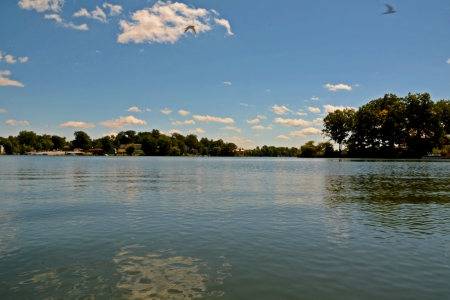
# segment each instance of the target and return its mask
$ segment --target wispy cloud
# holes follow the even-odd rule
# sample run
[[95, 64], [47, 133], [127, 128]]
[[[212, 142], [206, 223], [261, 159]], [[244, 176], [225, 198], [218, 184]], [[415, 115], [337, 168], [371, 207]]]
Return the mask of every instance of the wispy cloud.
[[309, 126], [313, 123], [310, 122], [302, 119], [292, 119], [276, 118], [274, 121], [275, 123], [283, 125], [289, 127], [294, 127]]
[[260, 119], [266, 119], [268, 118], [264, 115], [258, 115], [256, 116]]
[[173, 111], [171, 110], [166, 108], [160, 111], [162, 112], [162, 113], [167, 115], [171, 113]]
[[323, 119], [321, 118], [317, 118], [312, 121], [314, 125], [323, 125]]
[[58, 126], [60, 128], [93, 128], [96, 126], [92, 123], [89, 123], [73, 121], [69, 121], [69, 122], [64, 123]]
[[189, 132], [194, 133], [205, 133], [206, 131], [200, 128], [195, 128], [197, 129], [189, 130]]
[[64, 0], [20, 0], [18, 3], [20, 7], [20, 8], [29, 10], [33, 9], [37, 11], [38, 12], [42, 12], [47, 10], [51, 10], [56, 12], [60, 11], [64, 3]]
[[305, 116], [309, 115], [301, 110], [300, 110], [297, 112], [292, 113], [295, 115], [304, 116]]
[[308, 110], [313, 113], [317, 113], [316, 114], [321, 112], [319, 108], [312, 107], [308, 107]]
[[19, 57], [19, 61], [22, 63], [24, 63], [28, 61], [30, 59], [27, 57]]
[[23, 125], [29, 125], [29, 122], [27, 121], [18, 121], [10, 119], [5, 122], [6, 125], [14, 126]]
[[74, 13], [73, 16], [76, 17], [84, 17], [94, 19], [99, 21], [103, 23], [106, 23], [107, 21], [105, 12], [100, 8], [101, 7], [96, 6], [96, 9], [90, 12], [88, 12], [85, 8], [81, 8], [80, 11]]
[[323, 105], [324, 108], [326, 113], [330, 113], [336, 111], [334, 110], [338, 110], [351, 109], [356, 110], [356, 108], [352, 107], [337, 106], [329, 105]]
[[17, 81], [11, 80], [8, 78], [7, 78], [3, 76], [8, 76], [12, 73], [8, 70], [3, 70], [5, 71], [0, 70], [0, 86], [13, 86], [22, 87], [26, 86], [24, 84]]
[[68, 23], [63, 20], [58, 14], [45, 14], [45, 19], [54, 19], [57, 23], [59, 25], [63, 27], [70, 28], [77, 30], [88, 30], [88, 26], [85, 24], [80, 25], [76, 25], [71, 22]]
[[246, 103], [238, 103], [241, 105], [247, 107], [250, 105]]
[[194, 115], [193, 118], [199, 121], [206, 122], [212, 122], [230, 124], [234, 124], [234, 120], [231, 118], [224, 118], [209, 116]]
[[230, 85], [232, 85], [232, 83], [228, 81], [224, 81], [223, 84]]
[[271, 130], [274, 129], [270, 126], [265, 127], [260, 125], [256, 125], [256, 126], [251, 127], [252, 129], [257, 130]]
[[255, 142], [249, 139], [246, 139], [242, 137], [234, 136], [233, 137], [232, 135], [231, 140], [234, 142], [238, 144], [252, 144]]
[[179, 110], [178, 113], [183, 116], [186, 116], [190, 114], [190, 112], [185, 110]]
[[221, 130], [232, 130], [238, 132], [242, 132], [242, 130], [243, 129], [232, 126], [224, 126], [226, 127], [222, 127]]
[[305, 137], [308, 135], [321, 135], [322, 133], [322, 131], [318, 129], [311, 127], [307, 128], [297, 131], [290, 132], [290, 136], [295, 137]]
[[249, 124], [256, 124], [260, 122], [260, 120], [259, 119], [256, 119], [252, 120], [247, 120], [245, 121]]
[[8, 111], [2, 108], [0, 108], [0, 113], [5, 113]]
[[340, 83], [341, 84], [334, 85], [327, 83], [324, 87], [331, 91], [344, 90], [352, 91], [352, 87], [351, 86]]
[[151, 112], [152, 110], [148, 108], [147, 107], [145, 111], [147, 112]]
[[121, 117], [118, 119], [112, 119], [104, 122], [100, 122], [99, 124], [106, 127], [109, 127], [121, 129], [125, 126], [138, 125], [147, 125], [146, 121], [138, 119], [133, 116], [129, 116], [125, 117]]
[[316, 101], [320, 99], [319, 98], [314, 96], [309, 99]]
[[109, 16], [114, 16], [120, 14], [122, 11], [122, 6], [118, 5], [113, 5], [106, 2], [102, 4], [103, 8], [109, 8], [110, 10]]
[[227, 34], [230, 35], [234, 35], [234, 34], [231, 30], [231, 28], [228, 20], [224, 19], [222, 19], [214, 18], [214, 21], [218, 24], [225, 27], [227, 30]]
[[[118, 42], [123, 43], [133, 42], [138, 43], [148, 42], [149, 43], [175, 43], [184, 33], [186, 26], [194, 25], [198, 34], [206, 32], [212, 29], [211, 20], [211, 15], [216, 13], [209, 10], [201, 8], [196, 9], [183, 3], [177, 2], [173, 3], [169, 1], [165, 2], [159, 0], [151, 8], [147, 8], [134, 12], [131, 16], [132, 21], [122, 20], [119, 22], [122, 32], [118, 36]], [[230, 33], [229, 24], [225, 22], [226, 20], [222, 19], [216, 24], [226, 27]]]
[[281, 115], [285, 115], [289, 113], [290, 113], [294, 112], [285, 106], [283, 104], [282, 106], [274, 105], [272, 108], [273, 112], [275, 112], [275, 114]]
[[172, 133], [182, 134], [182, 131], [173, 129], [174, 130], [170, 130], [166, 133], [169, 135], [174, 134]]
[[131, 107], [126, 111], [133, 112], [142, 112], [138, 107], [134, 106], [132, 107]]
[[280, 139], [288, 140], [291, 139], [287, 136], [283, 135], [280, 135], [275, 138]]
[[195, 124], [195, 121], [193, 120], [188, 120], [184, 121], [176, 121], [172, 122], [172, 125], [191, 125]]

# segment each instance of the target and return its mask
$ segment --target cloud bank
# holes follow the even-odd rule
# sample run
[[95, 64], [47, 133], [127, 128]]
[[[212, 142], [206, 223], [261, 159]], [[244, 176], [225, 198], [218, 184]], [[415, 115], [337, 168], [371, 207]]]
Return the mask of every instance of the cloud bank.
[[194, 115], [193, 118], [199, 121], [206, 122], [212, 122], [230, 124], [234, 124], [234, 120], [231, 118], [221, 118], [217, 117], [209, 116]]
[[112, 119], [104, 122], [100, 122], [99, 124], [106, 127], [116, 128], [121, 129], [125, 126], [138, 125], [147, 125], [146, 121], [138, 119], [133, 116], [129, 116], [125, 117], [121, 117], [118, 119]]
[[74, 121], [71, 121], [64, 123], [58, 126], [60, 128], [94, 128], [95, 126], [95, 125], [91, 123], [79, 122]]
[[324, 87], [331, 91], [344, 90], [352, 91], [352, 87], [348, 85], [342, 84], [333, 85], [328, 83], [329, 84], [324, 85]]
[[5, 122], [6, 125], [14, 126], [21, 125], [29, 125], [29, 122], [25, 120], [26, 121], [18, 121], [10, 119]]
[[302, 119], [291, 119], [277, 118], [273, 121], [276, 123], [289, 127], [294, 127], [309, 126], [313, 123], [310, 122]]
[[318, 129], [311, 127], [307, 128], [306, 128], [299, 131], [294, 131], [289, 134], [293, 137], [305, 137], [308, 135], [321, 135], [322, 133], [322, 131]]

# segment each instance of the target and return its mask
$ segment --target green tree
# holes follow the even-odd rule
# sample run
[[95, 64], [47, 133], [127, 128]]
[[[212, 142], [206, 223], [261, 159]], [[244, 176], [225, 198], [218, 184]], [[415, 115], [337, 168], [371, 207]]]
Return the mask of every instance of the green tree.
[[114, 146], [113, 139], [109, 136], [105, 136], [101, 138], [100, 141], [101, 146], [100, 146], [105, 152], [109, 152]]
[[157, 139], [159, 150], [158, 154], [161, 156], [169, 156], [171, 153], [172, 147], [172, 143], [171, 139], [167, 136], [163, 134], [160, 134], [159, 138]]
[[141, 148], [147, 156], [153, 156], [157, 155], [158, 151], [158, 141], [151, 135], [146, 135], [142, 140], [142, 148]]
[[136, 149], [134, 144], [129, 145], [126, 149], [126, 151], [127, 155], [132, 156]]
[[75, 138], [72, 142], [74, 148], [80, 148], [84, 150], [87, 150], [91, 148], [92, 146], [92, 141], [88, 134], [82, 131], [77, 131], [75, 132], [74, 133]]
[[64, 147], [66, 143], [66, 139], [65, 137], [61, 137], [56, 135], [53, 135], [51, 138], [51, 140], [53, 144], [53, 149], [56, 150], [62, 150]]
[[334, 141], [339, 144], [339, 153], [342, 149], [342, 144], [346, 143], [350, 133], [353, 128], [353, 119], [356, 112], [352, 109], [345, 109], [343, 110], [336, 110], [328, 114], [324, 119], [324, 127], [323, 132], [325, 136], [329, 137]]
[[316, 146], [314, 145], [314, 141], [309, 141], [300, 147], [300, 156], [303, 157], [316, 157], [317, 155], [318, 150]]
[[26, 145], [31, 147], [34, 149], [38, 143], [39, 142], [38, 137], [33, 131], [21, 131], [17, 137], [18, 143], [20, 145]]

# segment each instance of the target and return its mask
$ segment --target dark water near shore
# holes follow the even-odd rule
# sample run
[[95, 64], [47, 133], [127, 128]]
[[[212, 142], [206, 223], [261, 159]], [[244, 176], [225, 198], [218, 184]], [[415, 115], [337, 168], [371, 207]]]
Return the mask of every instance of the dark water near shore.
[[113, 157], [24, 157], [0, 156], [0, 299], [383, 299], [450, 299], [450, 162], [341, 160], [335, 159], [253, 158]]

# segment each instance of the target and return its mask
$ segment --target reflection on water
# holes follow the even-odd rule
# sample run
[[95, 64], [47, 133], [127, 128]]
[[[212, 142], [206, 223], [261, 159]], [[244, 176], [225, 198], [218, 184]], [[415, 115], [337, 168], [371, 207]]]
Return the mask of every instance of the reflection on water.
[[177, 255], [175, 251], [169, 250], [162, 250], [156, 253], [150, 253], [143, 256], [136, 255], [133, 250], [142, 246], [136, 245], [122, 248], [117, 254], [113, 261], [118, 265], [118, 270], [122, 277], [117, 287], [127, 299], [196, 299], [200, 298], [221, 296], [225, 293], [221, 291], [208, 291], [208, 286], [221, 284], [226, 275], [223, 271], [228, 269], [230, 265], [225, 263], [217, 272], [215, 277], [211, 276], [211, 268], [208, 263], [200, 259]]

